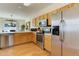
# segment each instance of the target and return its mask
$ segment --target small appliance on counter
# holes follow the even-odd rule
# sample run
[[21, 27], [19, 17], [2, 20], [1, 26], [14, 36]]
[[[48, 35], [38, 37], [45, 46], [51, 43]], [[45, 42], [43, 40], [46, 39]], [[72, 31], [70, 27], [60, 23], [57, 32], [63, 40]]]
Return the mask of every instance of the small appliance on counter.
[[29, 30], [33, 31], [37, 31], [37, 28], [32, 28]]
[[16, 32], [16, 30], [10, 30], [10, 32]]

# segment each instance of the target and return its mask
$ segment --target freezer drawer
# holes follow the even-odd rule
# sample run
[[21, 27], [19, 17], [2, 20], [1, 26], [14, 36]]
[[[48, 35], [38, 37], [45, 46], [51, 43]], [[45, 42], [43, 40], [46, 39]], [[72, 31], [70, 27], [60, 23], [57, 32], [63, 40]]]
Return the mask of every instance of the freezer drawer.
[[53, 35], [52, 36], [53, 40], [52, 38], [52, 56], [61, 56], [61, 41], [59, 40], [59, 36]]

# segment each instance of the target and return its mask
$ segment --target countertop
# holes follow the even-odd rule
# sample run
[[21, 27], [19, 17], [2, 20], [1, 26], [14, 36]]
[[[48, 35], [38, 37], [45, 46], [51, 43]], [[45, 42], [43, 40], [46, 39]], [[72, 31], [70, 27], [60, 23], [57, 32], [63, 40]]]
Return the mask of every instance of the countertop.
[[7, 34], [18, 33], [24, 33], [33, 32], [31, 31], [20, 31], [16, 32], [0, 32], [0, 34]]
[[[0, 32], [0, 34], [9, 34], [20, 33], [37, 33], [35, 31], [31, 31], [27, 30], [29, 31], [23, 31], [11, 32]], [[44, 33], [44, 35], [51, 35], [51, 33]]]
[[45, 35], [53, 35], [50, 33], [45, 33]]

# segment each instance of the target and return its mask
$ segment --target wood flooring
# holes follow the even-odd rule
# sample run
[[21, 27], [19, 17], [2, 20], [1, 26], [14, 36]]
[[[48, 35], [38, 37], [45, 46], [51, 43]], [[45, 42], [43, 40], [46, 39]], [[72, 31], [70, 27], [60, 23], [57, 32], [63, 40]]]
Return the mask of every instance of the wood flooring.
[[0, 49], [0, 56], [48, 56], [49, 54], [47, 51], [43, 50], [39, 47], [33, 43], [26, 43], [28, 44], [24, 44], [12, 47], [4, 49]]

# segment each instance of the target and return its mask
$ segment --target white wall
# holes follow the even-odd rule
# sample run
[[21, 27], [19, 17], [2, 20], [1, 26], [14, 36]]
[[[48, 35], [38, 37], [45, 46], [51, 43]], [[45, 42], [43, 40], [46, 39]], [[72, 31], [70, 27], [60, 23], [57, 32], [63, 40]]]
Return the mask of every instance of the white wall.
[[0, 11], [0, 18], [6, 18], [10, 19], [8, 18], [12, 19], [23, 20], [28, 20], [26, 19], [31, 20], [27, 17], [22, 15], [13, 14], [13, 17], [11, 17], [11, 13], [4, 12]]
[[17, 24], [19, 29], [20, 32], [21, 30], [21, 25], [25, 25], [25, 20], [17, 20]]

